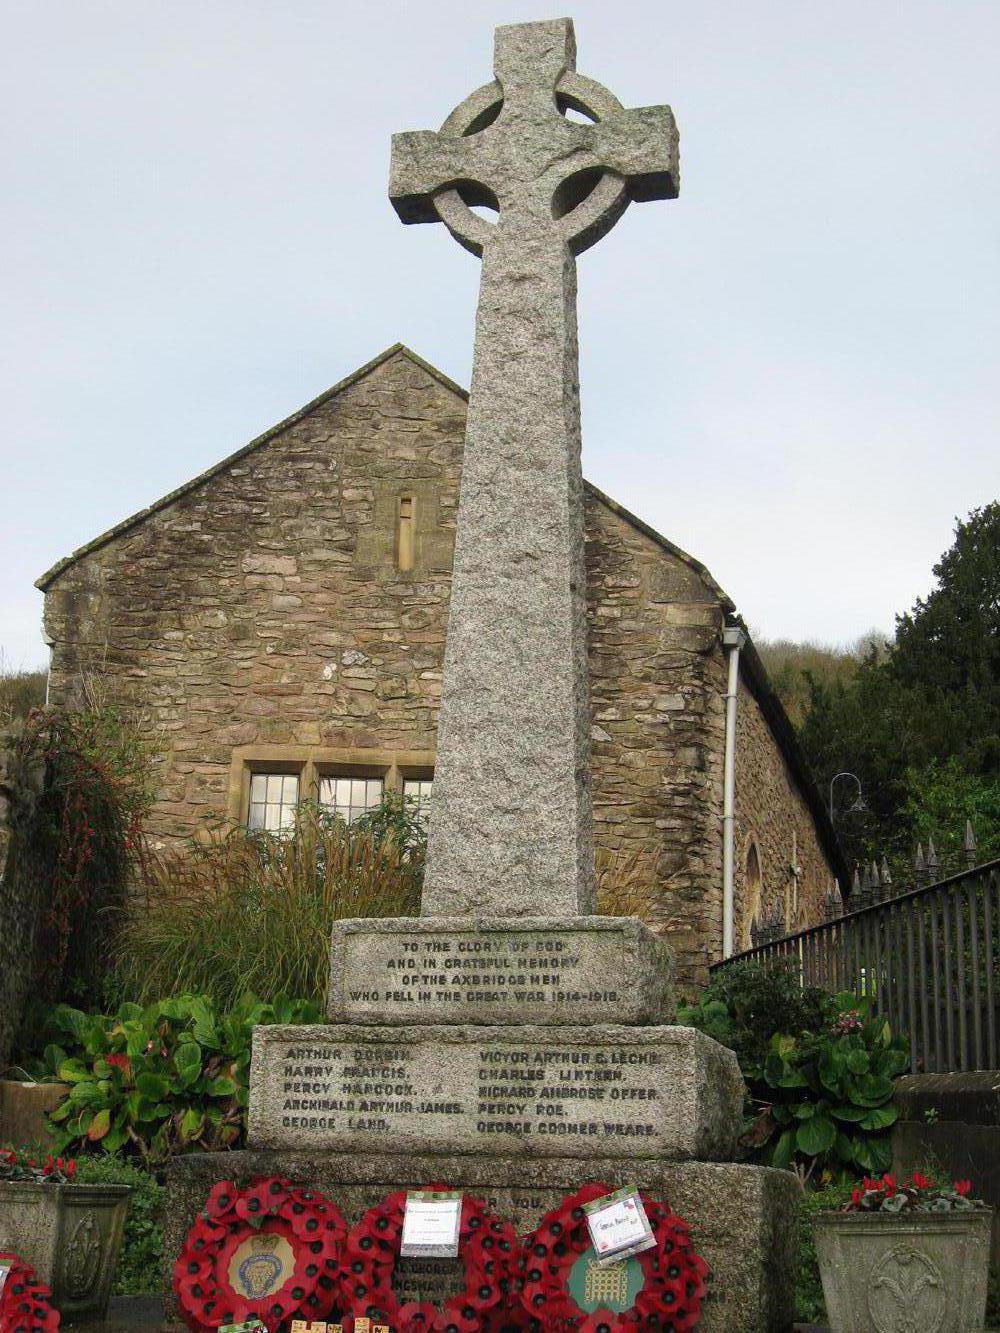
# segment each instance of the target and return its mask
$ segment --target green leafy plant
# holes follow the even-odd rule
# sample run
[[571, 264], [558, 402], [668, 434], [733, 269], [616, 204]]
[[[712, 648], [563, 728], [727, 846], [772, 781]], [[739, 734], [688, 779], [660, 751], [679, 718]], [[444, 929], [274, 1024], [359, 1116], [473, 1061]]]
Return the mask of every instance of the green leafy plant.
[[147, 1003], [168, 995], [199, 994], [210, 996], [218, 1009], [229, 1010], [248, 994], [270, 1002], [280, 995], [297, 995], [324, 1006], [329, 983], [330, 929], [337, 918], [415, 915], [419, 907], [423, 868], [423, 848], [401, 843], [386, 830], [356, 829], [305, 806], [289, 833], [283, 836], [217, 829], [207, 840], [148, 859], [143, 884], [146, 900], [133, 911], [121, 931], [115, 953], [115, 988], [120, 997]]
[[59, 1152], [71, 1146], [114, 1153], [125, 1148], [154, 1163], [174, 1153], [196, 1149], [215, 1150], [237, 1146], [244, 1135], [252, 1029], [258, 1023], [285, 1024], [317, 1021], [321, 1013], [315, 1004], [280, 997], [270, 1004], [247, 995], [229, 1012], [220, 1014], [207, 997], [186, 995], [143, 1006], [126, 1002], [114, 1016], [92, 1015], [61, 1005], [51, 1013], [51, 1028], [59, 1040], [46, 1047], [41, 1074], [54, 1074], [71, 1088], [49, 1117]]
[[889, 1169], [891, 1158], [888, 1132], [899, 1114], [892, 1104], [893, 1078], [907, 1067], [908, 1057], [903, 1041], [893, 1037], [885, 1021], [868, 1017], [864, 1003], [849, 995], [833, 996], [817, 988], [802, 988], [793, 967], [764, 968], [752, 962], [721, 970], [695, 1003], [679, 1009], [678, 1021], [698, 1027], [735, 1051], [748, 1088], [747, 1123], [744, 1146], [750, 1155], [782, 1168], [795, 1168], [805, 1180], [814, 1176], [839, 1177]]
[[750, 1082], [760, 1082], [771, 1039], [777, 1033], [795, 1033], [819, 1030], [835, 1019], [836, 1006], [831, 996], [817, 987], [802, 987], [797, 969], [789, 961], [767, 968], [752, 962], [743, 962], [718, 970], [694, 1003], [679, 1007], [678, 1022], [697, 1027], [736, 1052], [745, 1078]]
[[763, 1088], [759, 1084], [754, 1094], [764, 1102], [758, 1118], [757, 1140], [761, 1142], [761, 1129], [766, 1130], [765, 1141], [777, 1136], [770, 1154], [771, 1165], [783, 1168], [796, 1164], [808, 1178], [818, 1168], [836, 1172], [885, 1171], [892, 1162], [888, 1131], [899, 1116], [893, 1101], [893, 1078], [908, 1066], [908, 1054], [902, 1041], [892, 1036], [888, 1023], [880, 1018], [864, 1018], [858, 1009], [850, 1009], [824, 1031], [793, 1036], [777, 1033], [772, 1037], [763, 1068]]
[[129, 877], [143, 850], [142, 823], [154, 797], [150, 778], [153, 747], [126, 706], [109, 698], [96, 678], [86, 681], [84, 707], [71, 713], [36, 708], [12, 724], [0, 739], [0, 798], [10, 829], [5, 875], [14, 886], [14, 898], [37, 920], [31, 934], [35, 999], [50, 1003], [57, 995], [84, 1004], [99, 1003], [108, 950], [127, 898]]
[[162, 1292], [163, 1281], [163, 1214], [165, 1186], [135, 1158], [126, 1159], [121, 1156], [87, 1155], [78, 1160], [77, 1182], [84, 1184], [125, 1184], [132, 1190], [119, 1257], [115, 1272], [113, 1290], [115, 1295], [138, 1295]]

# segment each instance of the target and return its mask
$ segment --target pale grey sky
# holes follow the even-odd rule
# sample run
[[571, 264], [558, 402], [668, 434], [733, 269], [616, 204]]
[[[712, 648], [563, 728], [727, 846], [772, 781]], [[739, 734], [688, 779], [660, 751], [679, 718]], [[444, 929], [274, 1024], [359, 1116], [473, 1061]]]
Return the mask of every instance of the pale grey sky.
[[[672, 104], [681, 130], [682, 188], [678, 201], [637, 206], [579, 263], [585, 474], [706, 564], [761, 633], [842, 641], [883, 625], [929, 588], [931, 564], [949, 543], [954, 518], [1000, 493], [1000, 5], [994, 0], [617, 0], [576, 0], [579, 70], [606, 83], [626, 105]], [[437, 126], [460, 98], [489, 78], [494, 24], [557, 15], [522, 3], [371, 0], [4, 0], [0, 5], [0, 241], [2, 302], [0, 481], [0, 648], [15, 665], [44, 663], [36, 577], [62, 555], [217, 461], [398, 339], [468, 384], [478, 264], [437, 227], [402, 228], [385, 198], [390, 133]]]

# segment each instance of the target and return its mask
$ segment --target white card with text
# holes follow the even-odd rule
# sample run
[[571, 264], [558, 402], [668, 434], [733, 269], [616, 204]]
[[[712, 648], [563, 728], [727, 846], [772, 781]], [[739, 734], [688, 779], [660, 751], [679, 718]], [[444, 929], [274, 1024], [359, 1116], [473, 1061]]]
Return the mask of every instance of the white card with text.
[[5, 1285], [10, 1272], [10, 1264], [0, 1264], [0, 1298], [2, 1296]]
[[462, 1199], [461, 1193], [449, 1193], [418, 1191], [407, 1193], [400, 1247], [401, 1257], [457, 1257], [458, 1253]]
[[656, 1244], [644, 1207], [637, 1191], [624, 1188], [615, 1193], [593, 1201], [584, 1207], [592, 1245], [599, 1259], [618, 1260], [646, 1250]]

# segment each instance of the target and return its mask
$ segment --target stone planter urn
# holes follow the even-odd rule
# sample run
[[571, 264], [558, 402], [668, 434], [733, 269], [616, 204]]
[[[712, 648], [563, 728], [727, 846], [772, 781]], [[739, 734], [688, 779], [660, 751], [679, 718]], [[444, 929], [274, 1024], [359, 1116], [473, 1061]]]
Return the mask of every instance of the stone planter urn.
[[819, 1215], [814, 1222], [815, 1242], [831, 1333], [970, 1333], [984, 1329], [992, 1210], [980, 1208], [960, 1212], [858, 1213], [833, 1212]]
[[103, 1184], [37, 1183], [25, 1181], [0, 1181], [0, 1251], [15, 1252], [34, 1268], [40, 1280], [51, 1287], [54, 1305], [67, 1323], [79, 1318], [101, 1318], [106, 1312], [131, 1192], [129, 1186]]

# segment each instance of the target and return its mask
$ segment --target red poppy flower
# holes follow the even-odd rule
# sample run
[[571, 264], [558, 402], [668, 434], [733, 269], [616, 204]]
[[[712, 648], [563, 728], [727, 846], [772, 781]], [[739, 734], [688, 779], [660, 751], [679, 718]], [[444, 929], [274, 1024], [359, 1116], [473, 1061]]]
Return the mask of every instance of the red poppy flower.
[[203, 1210], [209, 1219], [221, 1219], [231, 1212], [234, 1207], [239, 1192], [234, 1181], [219, 1181], [210, 1191]]
[[397, 1315], [397, 1321], [399, 1333], [426, 1333], [433, 1328], [433, 1324], [438, 1312], [436, 1306], [429, 1302], [407, 1302], [399, 1307]]
[[622, 1328], [621, 1317], [604, 1307], [594, 1311], [578, 1325], [579, 1333], [617, 1333]]

